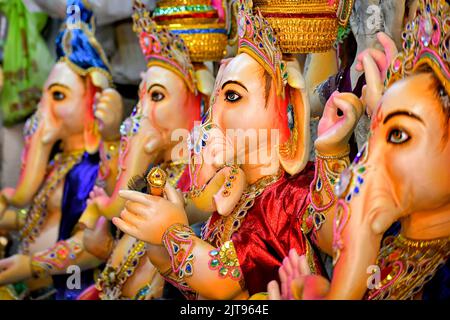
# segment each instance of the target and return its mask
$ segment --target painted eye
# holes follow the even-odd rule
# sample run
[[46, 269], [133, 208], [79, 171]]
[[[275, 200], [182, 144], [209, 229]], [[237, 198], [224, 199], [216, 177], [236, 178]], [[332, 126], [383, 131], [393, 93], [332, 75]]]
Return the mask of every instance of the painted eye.
[[51, 94], [53, 95], [53, 99], [56, 101], [63, 101], [66, 97], [66, 96], [63, 92], [59, 91], [55, 91]]
[[238, 101], [242, 98], [237, 92], [230, 90], [225, 93], [225, 100], [229, 102], [234, 103]]
[[394, 129], [392, 130], [391, 130], [388, 136], [388, 141], [389, 143], [398, 144], [402, 144], [408, 141], [411, 137], [404, 131], [400, 129]]
[[162, 101], [165, 97], [163, 93], [162, 95], [162, 93], [158, 91], [154, 91], [153, 93], [152, 91], [151, 97], [152, 101], [157, 102]]

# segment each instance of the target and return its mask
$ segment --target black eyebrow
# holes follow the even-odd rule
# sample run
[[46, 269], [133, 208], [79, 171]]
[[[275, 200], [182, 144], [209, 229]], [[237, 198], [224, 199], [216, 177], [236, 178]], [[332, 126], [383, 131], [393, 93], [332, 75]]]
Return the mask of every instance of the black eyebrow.
[[248, 92], [248, 90], [241, 82], [237, 81], [230, 80], [228, 81], [223, 84], [221, 89], [223, 90], [226, 85], [231, 84], [235, 84], [240, 86]]
[[397, 116], [406, 116], [417, 120], [423, 123], [424, 123], [422, 119], [420, 117], [413, 113], [412, 112], [400, 110], [401, 111], [396, 111], [391, 113], [386, 116], [383, 122], [383, 124], [385, 124], [391, 119]]
[[156, 86], [160, 87], [164, 89], [166, 89], [163, 85], [159, 84], [153, 84], [148, 88], [147, 92], [150, 92], [151, 89]]

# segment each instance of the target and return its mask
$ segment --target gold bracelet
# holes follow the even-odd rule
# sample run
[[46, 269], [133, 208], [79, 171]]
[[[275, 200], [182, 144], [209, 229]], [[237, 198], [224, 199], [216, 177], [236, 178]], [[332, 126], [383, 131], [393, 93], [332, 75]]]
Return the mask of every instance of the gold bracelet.
[[347, 151], [339, 155], [333, 155], [329, 156], [323, 155], [316, 151], [316, 157], [323, 160], [336, 160], [341, 159], [345, 157], [349, 156], [350, 152], [351, 151]]
[[47, 277], [48, 275], [47, 269], [42, 267], [42, 266], [39, 262], [34, 259], [34, 254], [33, 256], [29, 256], [30, 258], [30, 268], [32, 276], [35, 279], [41, 279]]

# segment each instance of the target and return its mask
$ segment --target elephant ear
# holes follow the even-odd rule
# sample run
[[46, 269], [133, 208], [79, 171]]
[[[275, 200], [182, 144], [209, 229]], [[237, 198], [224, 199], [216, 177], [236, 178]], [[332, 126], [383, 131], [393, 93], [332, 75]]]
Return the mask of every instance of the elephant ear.
[[279, 151], [280, 161], [285, 171], [291, 175], [295, 175], [304, 169], [309, 159], [310, 141], [310, 106], [304, 78], [303, 77], [297, 60], [287, 62], [288, 80], [288, 86], [286, 91], [289, 95], [290, 106], [293, 112], [293, 126], [291, 129], [291, 135], [288, 141], [279, 146]]
[[202, 68], [197, 70], [196, 69], [195, 75], [196, 81], [196, 85], [199, 92], [208, 97], [212, 95], [214, 87], [215, 81], [215, 79], [212, 73], [206, 68]]
[[90, 73], [86, 79], [87, 87], [86, 96], [87, 94], [87, 108], [84, 127], [84, 138], [86, 150], [89, 154], [93, 154], [97, 152], [100, 145], [101, 140], [101, 136], [98, 128], [98, 124], [95, 118], [94, 114], [95, 96], [98, 91], [104, 89], [101, 85], [102, 83], [100, 73], [95, 73], [97, 76], [94, 75], [94, 73]]

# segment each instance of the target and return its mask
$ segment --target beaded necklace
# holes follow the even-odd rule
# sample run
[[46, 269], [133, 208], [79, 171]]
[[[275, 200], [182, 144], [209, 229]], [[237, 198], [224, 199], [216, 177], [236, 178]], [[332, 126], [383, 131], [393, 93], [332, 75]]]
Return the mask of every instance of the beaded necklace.
[[81, 150], [69, 153], [61, 153], [56, 155], [53, 162], [49, 166], [50, 172], [38, 193], [34, 198], [31, 206], [26, 216], [25, 224], [20, 233], [20, 252], [23, 254], [29, 254], [29, 247], [41, 233], [41, 229], [45, 222], [48, 214], [48, 200], [55, 190], [65, 178], [67, 174], [74, 166], [80, 162], [85, 151], [84, 150]]
[[384, 241], [377, 260], [377, 265], [381, 267], [382, 279], [377, 287], [368, 291], [366, 295], [366, 299], [373, 300], [401, 300], [414, 299], [417, 294], [421, 292], [425, 284], [431, 280], [435, 274], [447, 261], [450, 257], [450, 238], [444, 238], [432, 240], [414, 240], [408, 239], [401, 235], [387, 237]]

